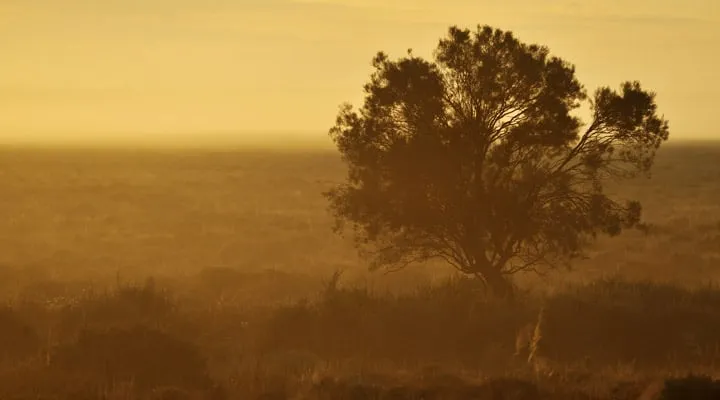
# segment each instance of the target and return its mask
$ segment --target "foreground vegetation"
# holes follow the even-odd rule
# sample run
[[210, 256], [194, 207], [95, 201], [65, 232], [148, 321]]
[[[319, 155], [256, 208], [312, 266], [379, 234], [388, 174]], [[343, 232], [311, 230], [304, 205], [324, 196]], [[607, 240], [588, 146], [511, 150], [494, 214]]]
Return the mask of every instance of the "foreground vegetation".
[[[720, 289], [711, 287], [692, 290], [654, 284], [607, 279], [540, 298], [527, 294], [514, 306], [488, 299], [474, 281], [456, 278], [403, 295], [373, 294], [365, 288], [343, 286], [337, 274], [314, 296], [282, 305], [248, 307], [241, 301], [219, 301], [220, 293], [227, 299], [248, 289], [249, 276], [228, 270], [208, 270], [184, 283], [186, 291], [152, 278], [141, 284], [120, 283], [110, 288], [68, 289], [63, 297], [38, 291], [13, 299], [0, 312], [0, 398], [33, 399], [178, 399], [182, 398], [213, 399], [291, 398], [304, 399], [638, 399], [645, 391], [646, 398], [688, 398], [688, 392], [660, 397], [662, 391], [712, 389], [720, 353]], [[524, 353], [516, 354], [516, 336], [529, 324], [536, 330], [532, 362]], [[223, 274], [222, 287], [210, 294], [208, 276]], [[682, 379], [675, 390], [668, 378]]]

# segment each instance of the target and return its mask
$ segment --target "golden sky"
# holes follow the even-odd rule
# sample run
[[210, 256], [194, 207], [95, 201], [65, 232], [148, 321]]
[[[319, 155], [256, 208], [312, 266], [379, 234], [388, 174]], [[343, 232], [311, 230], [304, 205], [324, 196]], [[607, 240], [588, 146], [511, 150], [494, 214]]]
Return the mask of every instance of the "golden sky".
[[644, 86], [657, 92], [660, 110], [670, 121], [673, 138], [720, 138], [720, 130], [714, 127], [720, 95], [720, 0], [305, 0], [0, 0], [0, 142], [110, 141], [119, 138], [141, 138], [166, 142], [207, 138], [213, 132], [238, 132], [237, 137], [255, 132], [298, 132], [299, 138], [325, 138], [341, 102], [350, 101], [358, 106], [374, 54], [380, 50], [399, 57], [410, 47], [419, 55], [428, 55], [451, 24], [467, 27], [484, 24], [514, 31], [521, 40], [548, 45], [553, 53], [575, 64], [579, 78], [590, 90], [599, 85], [617, 86], [623, 80], [640, 80]]

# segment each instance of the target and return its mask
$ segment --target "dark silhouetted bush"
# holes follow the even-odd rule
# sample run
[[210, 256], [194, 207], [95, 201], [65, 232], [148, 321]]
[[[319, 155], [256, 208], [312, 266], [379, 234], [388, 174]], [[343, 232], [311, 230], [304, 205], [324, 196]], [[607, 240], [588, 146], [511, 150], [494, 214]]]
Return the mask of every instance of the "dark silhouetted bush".
[[171, 386], [179, 388], [204, 389], [211, 383], [206, 371], [206, 362], [194, 345], [182, 341], [168, 334], [142, 327], [138, 327], [131, 329], [112, 329], [104, 331], [83, 331], [76, 342], [59, 348], [50, 365], [54, 368], [73, 371], [95, 377], [100, 381], [113, 382], [132, 381], [139, 389], [148, 389], [160, 386]]
[[659, 400], [715, 400], [720, 399], [720, 380], [715, 380], [706, 376], [693, 376], [692, 375], [684, 378], [672, 379], [665, 380], [665, 384]]
[[40, 347], [40, 340], [35, 329], [25, 322], [20, 315], [12, 309], [5, 307], [0, 307], [0, 362], [15, 362], [38, 354]]

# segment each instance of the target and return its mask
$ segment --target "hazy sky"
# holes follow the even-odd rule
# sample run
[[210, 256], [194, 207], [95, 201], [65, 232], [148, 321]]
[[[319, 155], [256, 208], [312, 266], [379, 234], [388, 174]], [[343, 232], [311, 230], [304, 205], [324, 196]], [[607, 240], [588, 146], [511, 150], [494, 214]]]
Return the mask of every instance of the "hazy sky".
[[408, 48], [427, 56], [451, 24], [474, 28], [478, 23], [513, 30], [521, 40], [548, 45], [552, 53], [575, 63], [580, 80], [590, 89], [636, 79], [658, 93], [659, 110], [671, 121], [671, 134], [676, 138], [720, 137], [715, 121], [720, 97], [720, 1], [714, 0], [393, 0], [0, 0], [0, 141], [104, 139], [138, 137], [172, 141], [179, 137], [200, 138], [212, 131], [301, 131], [308, 137], [324, 138], [341, 102], [350, 101], [359, 105], [373, 55], [380, 50], [402, 57]]

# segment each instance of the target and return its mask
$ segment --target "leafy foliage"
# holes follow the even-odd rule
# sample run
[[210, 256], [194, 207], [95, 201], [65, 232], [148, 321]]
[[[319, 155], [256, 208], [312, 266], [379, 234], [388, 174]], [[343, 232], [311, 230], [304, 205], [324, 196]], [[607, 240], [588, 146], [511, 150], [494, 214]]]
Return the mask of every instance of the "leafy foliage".
[[[373, 268], [395, 268], [440, 257], [464, 273], [476, 275], [502, 294], [512, 291], [506, 276], [518, 272], [557, 266], [579, 256], [586, 242], [600, 234], [615, 235], [640, 223], [641, 204], [612, 199], [602, 190], [607, 179], [628, 178], [649, 172], [657, 149], [669, 134], [667, 121], [657, 116], [654, 93], [644, 91], [638, 82], [624, 82], [618, 91], [603, 86], [590, 97], [575, 76], [574, 66], [550, 54], [547, 47], [522, 43], [511, 33], [485, 26], [474, 32], [451, 26], [448, 36], [440, 40], [432, 62], [411, 54], [394, 61], [381, 51], [373, 60], [374, 72], [365, 87], [366, 97], [361, 109], [343, 106], [330, 133], [349, 168], [347, 182], [326, 193], [340, 230], [350, 222], [361, 252], [370, 258]], [[586, 125], [572, 113], [587, 101], [590, 105], [593, 120]]]

